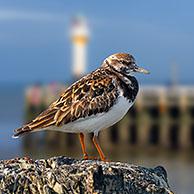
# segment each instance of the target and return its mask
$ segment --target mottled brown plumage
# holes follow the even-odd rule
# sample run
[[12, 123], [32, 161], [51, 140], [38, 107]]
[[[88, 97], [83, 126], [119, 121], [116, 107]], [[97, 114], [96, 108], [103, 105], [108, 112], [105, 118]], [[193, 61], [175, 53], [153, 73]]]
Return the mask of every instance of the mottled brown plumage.
[[[99, 152], [101, 159], [105, 159], [101, 149], [98, 144], [96, 138], [98, 132], [101, 128], [110, 126], [122, 118], [133, 103], [138, 92], [138, 83], [134, 76], [129, 75], [132, 72], [138, 72], [147, 73], [149, 72], [139, 67], [135, 64], [135, 60], [132, 55], [124, 53], [119, 53], [112, 55], [105, 59], [100, 68], [85, 76], [66, 89], [64, 93], [43, 112], [32, 121], [22, 127], [15, 130], [14, 138], [30, 132], [49, 129], [60, 130], [67, 132], [72, 131], [63, 126], [73, 127], [72, 132], [81, 133], [80, 139], [84, 153], [86, 155], [85, 146], [83, 139], [83, 132], [93, 131], [95, 135], [93, 139], [93, 142]], [[118, 114], [115, 108], [112, 107], [119, 107]], [[99, 118], [99, 122], [93, 118]], [[90, 128], [84, 130], [84, 126]], [[93, 130], [89, 127], [94, 126]], [[110, 118], [110, 122], [106, 120]], [[80, 121], [81, 126], [77, 122]], [[93, 120], [94, 125], [91, 124]], [[82, 129], [78, 130], [80, 126]], [[109, 116], [109, 111], [111, 115]], [[72, 124], [76, 123], [76, 125]], [[103, 122], [105, 123], [98, 123]]]

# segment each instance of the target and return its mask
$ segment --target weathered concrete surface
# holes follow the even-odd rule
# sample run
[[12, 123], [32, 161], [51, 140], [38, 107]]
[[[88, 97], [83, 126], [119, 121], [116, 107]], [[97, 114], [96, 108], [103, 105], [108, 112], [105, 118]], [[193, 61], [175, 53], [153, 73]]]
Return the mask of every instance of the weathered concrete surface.
[[37, 193], [45, 194], [50, 193], [54, 194], [59, 193], [69, 193], [73, 194], [78, 193], [107, 193], [114, 194], [112, 193], [141, 194], [168, 194], [173, 193], [170, 190], [167, 179], [167, 174], [163, 167], [158, 167], [154, 169], [148, 168], [117, 162], [106, 162], [87, 160], [79, 160], [63, 157], [55, 157], [50, 159], [33, 161], [33, 160], [26, 158], [20, 158], [4, 161], [0, 161], [0, 194], [23, 193]]

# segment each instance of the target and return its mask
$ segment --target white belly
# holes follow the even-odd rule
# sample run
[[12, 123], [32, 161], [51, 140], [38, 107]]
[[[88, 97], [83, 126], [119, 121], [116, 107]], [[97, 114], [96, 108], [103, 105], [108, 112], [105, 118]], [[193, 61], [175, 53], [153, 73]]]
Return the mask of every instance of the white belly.
[[133, 104], [134, 103], [130, 103], [122, 96], [121, 95], [118, 99], [117, 103], [107, 112], [105, 113], [100, 113], [86, 118], [82, 118], [75, 121], [71, 123], [65, 124], [64, 126], [58, 127], [50, 127], [46, 129], [50, 130], [54, 130], [72, 133], [78, 133], [80, 132], [85, 133], [89, 133], [93, 132], [97, 135], [98, 133], [101, 129], [109, 127], [113, 125], [123, 118], [126, 113], [127, 113], [129, 109]]

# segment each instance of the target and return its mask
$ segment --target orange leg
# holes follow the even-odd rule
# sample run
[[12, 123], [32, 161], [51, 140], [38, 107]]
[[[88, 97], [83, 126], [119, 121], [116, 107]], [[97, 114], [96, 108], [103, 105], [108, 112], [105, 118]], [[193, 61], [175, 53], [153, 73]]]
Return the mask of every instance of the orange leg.
[[80, 133], [79, 136], [80, 141], [83, 154], [83, 157], [86, 161], [88, 158], [88, 154], [87, 154], [84, 140], [84, 134], [82, 133]]
[[104, 154], [98, 142], [97, 138], [98, 137], [94, 135], [92, 140], [99, 154], [102, 161], [106, 161], [105, 155]]

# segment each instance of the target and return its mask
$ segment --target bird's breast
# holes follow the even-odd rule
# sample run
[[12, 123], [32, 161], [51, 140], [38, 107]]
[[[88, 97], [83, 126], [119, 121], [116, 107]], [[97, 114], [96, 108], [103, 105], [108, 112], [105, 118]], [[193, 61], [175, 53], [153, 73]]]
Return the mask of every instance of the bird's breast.
[[123, 96], [128, 99], [129, 102], [134, 102], [136, 97], [139, 90], [139, 86], [137, 81], [135, 77], [131, 76], [129, 76], [124, 79], [120, 78], [122, 79], [119, 79], [118, 83]]

